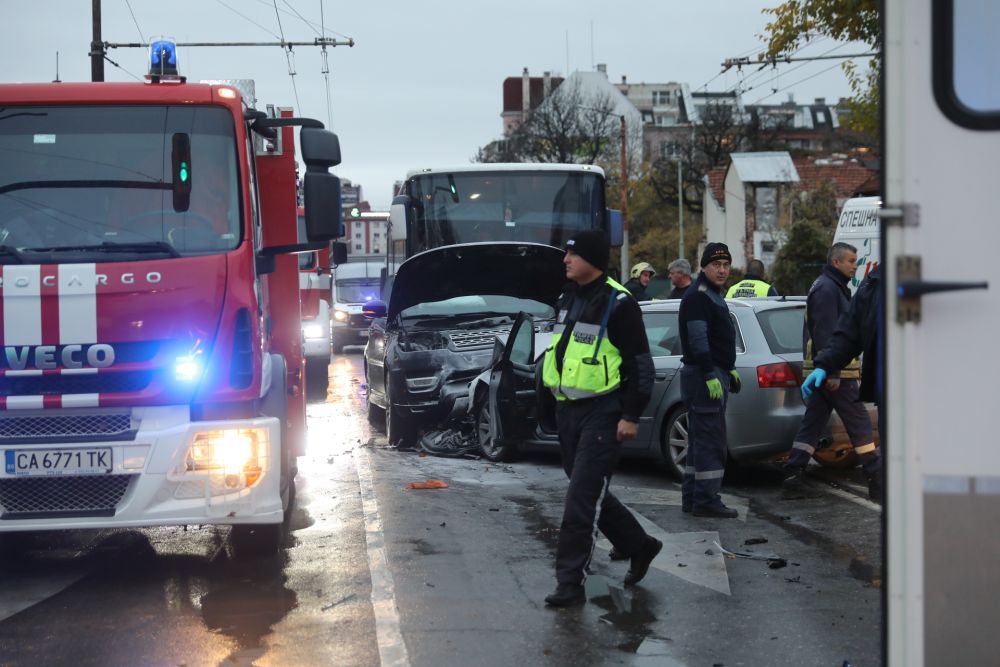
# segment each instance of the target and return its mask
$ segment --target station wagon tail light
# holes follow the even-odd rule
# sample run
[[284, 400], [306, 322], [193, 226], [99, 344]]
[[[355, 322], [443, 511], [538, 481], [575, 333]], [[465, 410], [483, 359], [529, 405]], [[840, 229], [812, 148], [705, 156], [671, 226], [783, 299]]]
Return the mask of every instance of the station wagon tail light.
[[768, 364], [757, 367], [757, 375], [758, 383], [760, 388], [794, 388], [800, 386], [800, 379], [793, 366], [787, 362], [781, 362], [779, 363]]

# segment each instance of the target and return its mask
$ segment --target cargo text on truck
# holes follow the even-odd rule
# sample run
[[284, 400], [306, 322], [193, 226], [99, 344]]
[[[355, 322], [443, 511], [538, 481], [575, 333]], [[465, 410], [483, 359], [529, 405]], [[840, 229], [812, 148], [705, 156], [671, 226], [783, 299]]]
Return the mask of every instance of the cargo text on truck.
[[[170, 42], [153, 43], [147, 83], [22, 84], [0, 86], [5, 105], [0, 118], [0, 338], [0, 446], [5, 462], [0, 474], [0, 532], [14, 531], [232, 523], [234, 547], [255, 551], [276, 549], [293, 500], [296, 463], [305, 443], [304, 368], [297, 255], [326, 248], [341, 233], [339, 180], [327, 170], [341, 162], [338, 138], [318, 121], [293, 117], [287, 108], [271, 113], [254, 110], [252, 81], [194, 85], [176, 72], [176, 47]], [[304, 240], [297, 236], [294, 126], [301, 126], [299, 147], [304, 164]]]

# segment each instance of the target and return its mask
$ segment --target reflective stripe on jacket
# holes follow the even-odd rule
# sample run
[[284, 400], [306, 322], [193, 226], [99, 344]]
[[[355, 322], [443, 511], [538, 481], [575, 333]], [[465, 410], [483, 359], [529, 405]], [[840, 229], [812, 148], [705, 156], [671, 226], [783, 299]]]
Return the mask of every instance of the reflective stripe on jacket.
[[771, 285], [761, 280], [749, 279], [740, 282], [732, 286], [726, 294], [726, 298], [742, 298], [767, 297], [771, 289]]
[[[618, 389], [621, 383], [622, 356], [618, 348], [612, 344], [607, 334], [607, 322], [618, 298], [623, 294], [627, 295], [629, 291], [612, 279], [607, 277], [606, 282], [612, 290], [602, 293], [601, 299], [606, 302], [597, 315], [583, 316], [580, 321], [570, 323], [568, 327], [561, 324], [554, 327], [554, 334], [545, 354], [542, 377], [544, 385], [550, 389], [558, 400], [574, 400], [595, 397], [610, 393]], [[562, 359], [557, 358], [556, 350], [564, 336], [569, 336]]]

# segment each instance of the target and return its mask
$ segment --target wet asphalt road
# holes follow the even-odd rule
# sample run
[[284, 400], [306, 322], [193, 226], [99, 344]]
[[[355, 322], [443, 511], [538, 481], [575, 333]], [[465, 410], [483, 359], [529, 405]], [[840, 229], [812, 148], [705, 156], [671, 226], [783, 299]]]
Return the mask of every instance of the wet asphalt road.
[[[726, 479], [727, 502], [742, 512], [737, 520], [698, 519], [679, 512], [679, 486], [649, 462], [624, 461], [611, 488], [666, 545], [639, 588], [621, 589], [627, 562], [609, 562], [606, 542], [597, 546], [585, 607], [558, 611], [545, 608], [543, 598], [554, 587], [553, 564], [565, 482], [557, 455], [535, 454], [509, 466], [477, 460], [435, 458], [389, 449], [365, 421], [361, 358], [357, 348], [333, 359], [328, 399], [311, 403], [309, 453], [299, 461], [298, 502], [287, 544], [278, 558], [243, 560], [231, 552], [226, 527], [27, 535], [0, 543], [0, 665], [415, 665], [749, 665], [881, 665], [881, 511], [860, 497], [857, 475], [825, 471], [820, 499], [782, 501], [776, 469], [767, 465], [733, 472]], [[724, 557], [719, 547], [763, 557], [780, 556], [788, 564], [773, 570], [766, 560]], [[405, 484], [430, 479], [446, 481], [447, 489], [407, 490]], [[762, 537], [767, 543], [743, 544]]]

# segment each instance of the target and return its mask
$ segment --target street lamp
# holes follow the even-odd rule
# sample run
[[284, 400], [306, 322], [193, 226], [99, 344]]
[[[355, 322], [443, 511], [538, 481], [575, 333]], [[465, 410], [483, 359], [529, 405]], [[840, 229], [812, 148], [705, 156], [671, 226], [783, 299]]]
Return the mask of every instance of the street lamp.
[[609, 116], [617, 116], [620, 121], [620, 162], [622, 182], [621, 201], [621, 210], [623, 226], [623, 242], [620, 254], [621, 260], [620, 274], [622, 278], [628, 275], [629, 251], [628, 218], [627, 214], [628, 204], [627, 192], [628, 188], [628, 177], [626, 147], [626, 118], [624, 114], [617, 114], [606, 110], [577, 105], [579, 109], [592, 111]]

